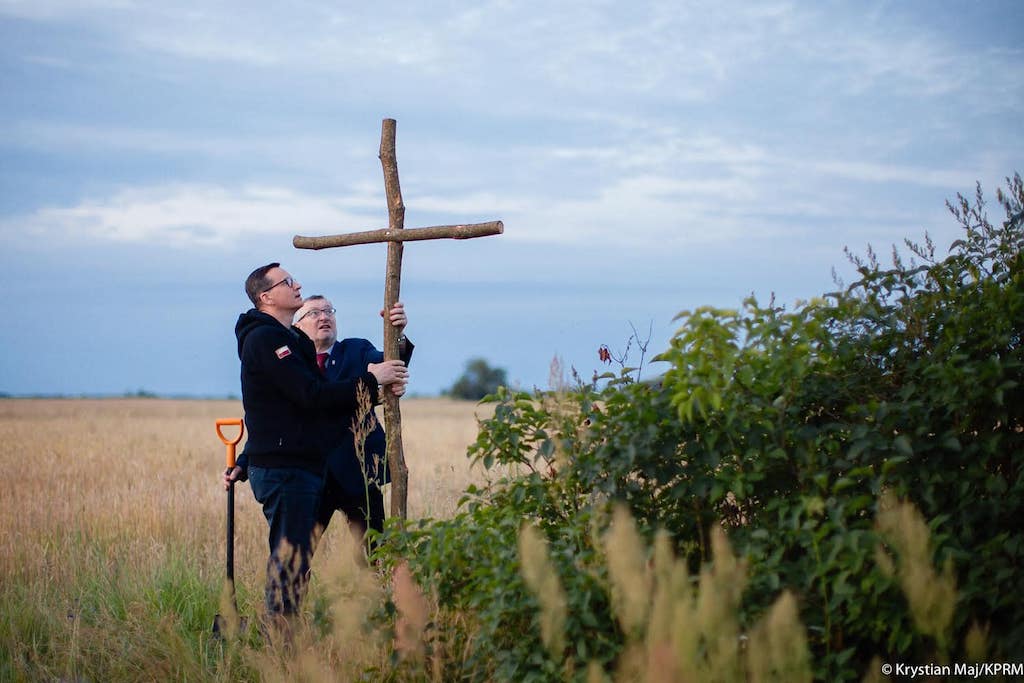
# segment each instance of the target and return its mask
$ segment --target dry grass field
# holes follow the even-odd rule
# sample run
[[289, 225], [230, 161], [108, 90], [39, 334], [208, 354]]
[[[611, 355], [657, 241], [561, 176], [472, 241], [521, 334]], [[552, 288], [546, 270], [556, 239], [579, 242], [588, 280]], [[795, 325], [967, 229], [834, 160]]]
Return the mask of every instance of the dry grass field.
[[[96, 678], [80, 663], [118, 656], [117, 633], [96, 632], [104, 623], [130, 634], [134, 620], [141, 631], [163, 610], [168, 630], [181, 630], [177, 612], [191, 607], [173, 603], [189, 591], [177, 583], [217, 584], [224, 571], [225, 493], [219, 483], [226, 451], [213, 430], [216, 417], [241, 417], [241, 402], [144, 399], [52, 400], [0, 400], [0, 523], [6, 547], [0, 558], [0, 681], [26, 674]], [[471, 469], [464, 453], [477, 434], [477, 422], [490, 408], [446, 399], [407, 399], [402, 404], [405, 454], [409, 470], [409, 517], [450, 517], [465, 486], [486, 476]], [[236, 487], [236, 576], [241, 602], [258, 603], [266, 555], [266, 522], [246, 483]], [[314, 563], [329, 562], [346, 530], [340, 523], [328, 530]], [[147, 670], [128, 669], [118, 675], [146, 679]], [[97, 665], [94, 675], [112, 669]], [[188, 671], [171, 676], [190, 678]]]

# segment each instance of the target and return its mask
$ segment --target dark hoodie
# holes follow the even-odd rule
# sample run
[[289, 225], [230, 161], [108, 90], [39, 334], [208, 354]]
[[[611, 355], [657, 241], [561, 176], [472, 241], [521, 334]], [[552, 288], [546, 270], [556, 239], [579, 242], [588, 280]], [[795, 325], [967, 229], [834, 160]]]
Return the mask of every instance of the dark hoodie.
[[348, 380], [329, 382], [317, 370], [314, 345], [308, 337], [295, 327], [286, 328], [271, 316], [254, 308], [239, 316], [235, 327], [241, 368], [241, 390], [248, 436], [244, 457], [238, 463], [266, 467], [298, 466], [322, 475], [324, 471], [324, 461], [329, 443], [329, 431], [325, 426], [339, 418], [351, 418], [357, 406], [357, 389], [360, 383], [367, 387], [371, 401], [378, 401], [376, 378], [369, 372]]

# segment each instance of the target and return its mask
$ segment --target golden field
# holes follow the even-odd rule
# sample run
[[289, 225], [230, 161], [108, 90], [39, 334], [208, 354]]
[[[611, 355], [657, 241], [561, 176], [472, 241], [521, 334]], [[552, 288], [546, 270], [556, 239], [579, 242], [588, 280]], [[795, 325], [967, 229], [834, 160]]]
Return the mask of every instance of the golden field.
[[[250, 680], [266, 676], [253, 672], [251, 659], [243, 665], [221, 657], [209, 637], [210, 616], [218, 609], [216, 594], [224, 575], [226, 494], [221, 485], [226, 449], [215, 433], [215, 419], [242, 416], [240, 401], [137, 399], [0, 399], [0, 524], [6, 548], [0, 555], [0, 680]], [[470, 466], [465, 450], [477, 437], [477, 419], [489, 415], [492, 408], [449, 399], [411, 399], [402, 401], [404, 450], [409, 471], [409, 518], [452, 516], [467, 485], [484, 480], [485, 473]], [[260, 612], [267, 550], [267, 525], [247, 483], [235, 486], [235, 569], [240, 611], [251, 615]], [[341, 556], [352, 556], [347, 527], [338, 520], [328, 530], [314, 558], [314, 593]], [[225, 427], [227, 437], [238, 432]]]
[[[0, 574], [5, 582], [26, 572], [61, 572], [67, 542], [80, 537], [110, 541], [121, 556], [110, 561], [132, 562], [164, 554], [169, 547], [186, 547], [210, 569], [223, 570], [225, 505], [226, 496], [218, 481], [224, 468], [226, 450], [214, 431], [215, 418], [243, 416], [240, 401], [136, 399], [0, 400], [0, 467], [5, 474], [0, 485], [0, 526], [13, 549], [0, 558]], [[464, 453], [477, 434], [477, 419], [490, 409], [469, 402], [421, 398], [402, 401], [404, 447], [409, 471], [409, 518], [451, 516], [465, 487], [483, 476], [471, 470]], [[246, 483], [236, 486], [236, 569], [238, 581], [255, 587], [266, 557], [266, 522]], [[345, 527], [333, 524], [323, 542], [328, 553], [332, 538]], [[237, 432], [225, 427], [227, 437]]]

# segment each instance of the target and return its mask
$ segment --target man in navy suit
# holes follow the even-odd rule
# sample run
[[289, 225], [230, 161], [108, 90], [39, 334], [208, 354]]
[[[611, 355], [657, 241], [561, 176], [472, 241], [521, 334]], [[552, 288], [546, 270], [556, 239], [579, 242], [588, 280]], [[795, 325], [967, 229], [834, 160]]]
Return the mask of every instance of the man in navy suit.
[[[361, 544], [368, 528], [382, 532], [385, 518], [382, 486], [390, 481], [385, 448], [385, 434], [370, 402], [361, 429], [355, 429], [354, 421], [335, 420], [328, 426], [331, 436], [326, 475], [317, 523], [325, 530], [336, 510], [346, 514], [351, 532]], [[375, 370], [385, 360], [382, 352], [366, 339], [348, 338], [339, 341], [335, 309], [330, 301], [321, 295], [314, 295], [305, 299], [302, 306], [295, 314], [295, 325], [314, 342], [321, 371], [330, 382], [346, 382]], [[399, 333], [400, 358], [407, 365], [411, 358], [414, 346], [402, 333], [408, 323], [403, 304], [396, 302], [388, 317]], [[401, 397], [405, 391], [405, 381], [398, 381], [383, 388]], [[359, 435], [366, 439], [360, 444], [356, 440]]]

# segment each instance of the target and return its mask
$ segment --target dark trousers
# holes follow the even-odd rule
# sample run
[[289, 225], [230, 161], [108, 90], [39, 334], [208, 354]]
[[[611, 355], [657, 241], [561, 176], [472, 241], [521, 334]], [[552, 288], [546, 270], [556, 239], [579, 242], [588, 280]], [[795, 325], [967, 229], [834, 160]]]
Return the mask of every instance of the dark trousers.
[[269, 552], [265, 597], [267, 615], [289, 615], [297, 612], [309, 578], [310, 563], [316, 540], [314, 535], [323, 487], [323, 478], [307, 470], [296, 467], [281, 467], [269, 468], [250, 466], [248, 470], [250, 485], [256, 499], [260, 502], [269, 525]]
[[379, 532], [383, 531], [385, 515], [384, 509], [383, 494], [379, 486], [373, 481], [357, 493], [346, 489], [329, 473], [325, 481], [318, 517], [319, 526], [325, 531], [335, 511], [340, 511], [346, 515], [350, 526], [355, 526], [361, 529], [360, 536], [365, 535], [368, 528]]

